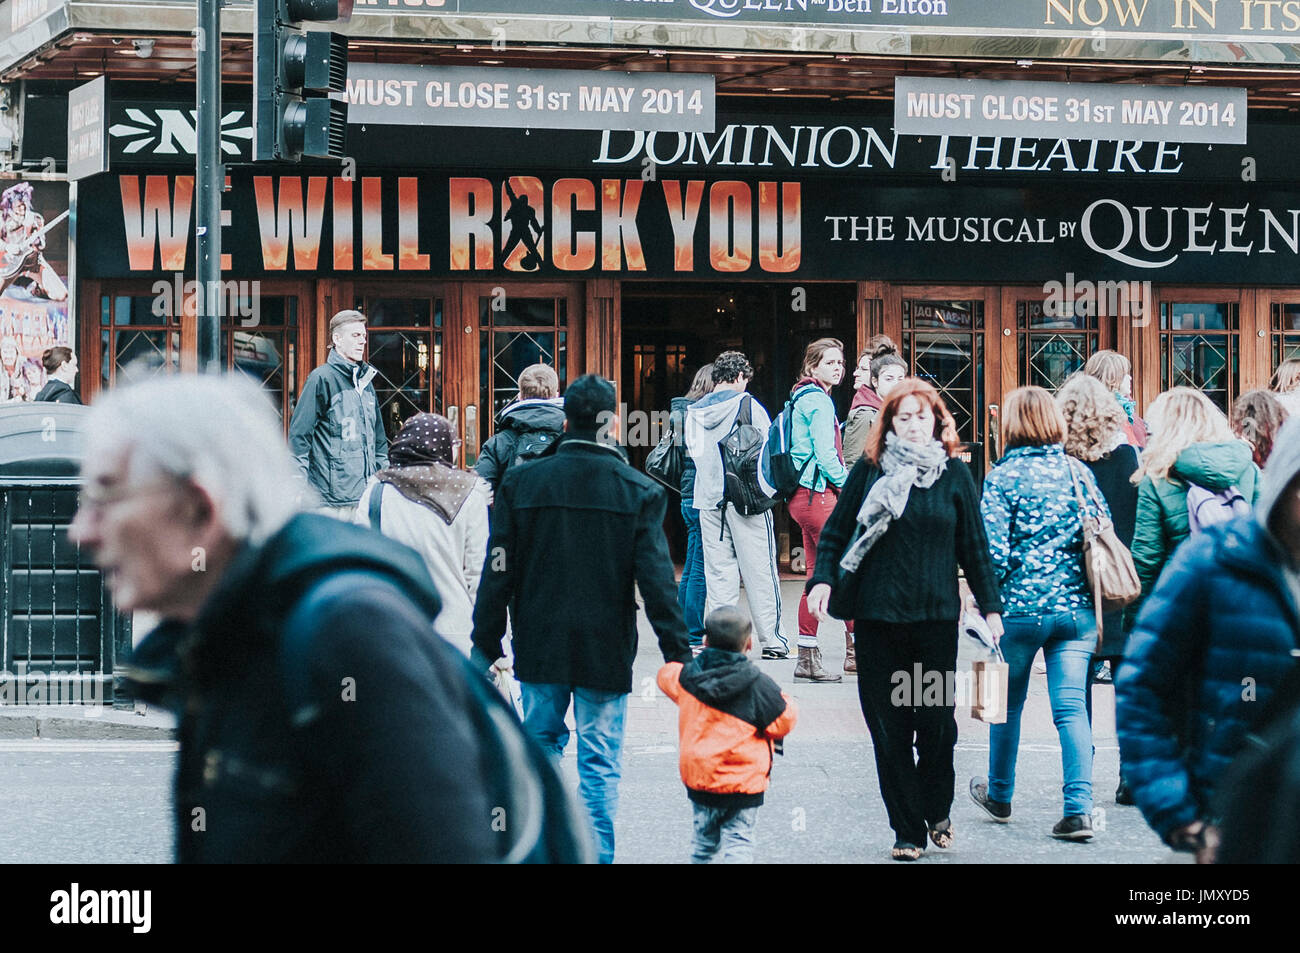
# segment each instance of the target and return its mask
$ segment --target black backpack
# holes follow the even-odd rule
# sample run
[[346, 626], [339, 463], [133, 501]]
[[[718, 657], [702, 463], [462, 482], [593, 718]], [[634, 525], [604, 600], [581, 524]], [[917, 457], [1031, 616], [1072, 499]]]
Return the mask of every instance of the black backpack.
[[767, 435], [752, 423], [752, 397], [744, 394], [738, 415], [732, 429], [718, 444], [722, 459], [724, 474], [724, 494], [718, 508], [724, 511], [729, 504], [742, 516], [761, 515], [776, 506], [779, 500], [768, 494], [761, 481], [761, 462]]
[[[484, 819], [500, 837], [497, 846], [499, 861], [511, 864], [535, 863], [560, 864], [593, 863], [595, 856], [587, 822], [580, 814], [561, 777], [545, 751], [525, 732], [514, 710], [486, 679], [459, 651], [449, 646], [441, 653], [431, 643], [439, 638], [430, 619], [428, 641], [421, 645], [435, 665], [444, 666], [451, 660], [462, 670], [470, 701], [468, 712], [482, 756], [483, 783], [492, 816]], [[284, 629], [281, 652], [286, 681], [285, 692], [291, 711], [297, 711], [307, 699], [306, 674], [309, 668], [305, 658], [315, 631], [310, 626], [300, 625]], [[377, 530], [381, 482], [372, 491], [369, 518]], [[310, 583], [292, 609], [298, 609], [300, 601], [312, 598]]]
[[524, 462], [535, 459], [546, 453], [557, 440], [559, 435], [555, 431], [545, 430], [529, 430], [521, 432], [515, 444], [515, 455], [509, 468]]

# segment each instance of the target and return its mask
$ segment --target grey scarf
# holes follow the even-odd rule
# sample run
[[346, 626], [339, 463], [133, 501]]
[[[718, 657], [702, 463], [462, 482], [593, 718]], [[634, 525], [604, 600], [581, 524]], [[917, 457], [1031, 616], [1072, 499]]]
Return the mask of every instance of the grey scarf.
[[892, 432], [886, 434], [886, 446], [880, 461], [882, 474], [872, 486], [856, 517], [861, 528], [839, 563], [845, 572], [856, 572], [865, 555], [885, 533], [894, 519], [902, 515], [913, 487], [927, 488], [933, 485], [946, 470], [948, 455], [942, 443], [936, 439], [924, 444], [909, 443]]

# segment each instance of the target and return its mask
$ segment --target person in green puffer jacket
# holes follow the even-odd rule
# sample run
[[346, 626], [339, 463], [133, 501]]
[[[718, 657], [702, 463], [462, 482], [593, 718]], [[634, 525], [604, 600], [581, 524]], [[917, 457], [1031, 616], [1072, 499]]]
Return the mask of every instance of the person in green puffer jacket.
[[[1189, 487], [1194, 484], [1217, 493], [1234, 486], [1252, 507], [1257, 499], [1259, 470], [1254, 463], [1251, 445], [1233, 435], [1227, 417], [1200, 391], [1185, 387], [1176, 387], [1160, 395], [1147, 411], [1154, 433], [1131, 480], [1138, 486], [1136, 525], [1131, 549], [1145, 600], [1175, 550], [1191, 533], [1186, 501]], [[1141, 602], [1129, 609], [1135, 618]]]

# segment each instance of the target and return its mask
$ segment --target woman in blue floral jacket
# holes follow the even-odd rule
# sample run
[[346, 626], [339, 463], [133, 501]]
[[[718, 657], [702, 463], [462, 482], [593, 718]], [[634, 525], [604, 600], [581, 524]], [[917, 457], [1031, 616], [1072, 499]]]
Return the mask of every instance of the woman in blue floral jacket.
[[1007, 721], [990, 727], [989, 778], [971, 780], [971, 798], [997, 822], [1010, 821], [1020, 723], [1033, 659], [1041, 647], [1046, 661], [1050, 701], [1062, 748], [1064, 816], [1051, 832], [1058, 839], [1085, 840], [1092, 838], [1092, 742], [1085, 702], [1091, 657], [1096, 641], [1095, 611], [1084, 568], [1082, 519], [1076, 485], [1091, 514], [1110, 515], [1091, 472], [1063, 452], [1066, 423], [1051, 395], [1040, 387], [1022, 387], [1009, 394], [1004, 405], [1003, 438], [1007, 452], [985, 481], [981, 505], [993, 561], [1003, 596], [1005, 634], [999, 643], [1009, 667]]

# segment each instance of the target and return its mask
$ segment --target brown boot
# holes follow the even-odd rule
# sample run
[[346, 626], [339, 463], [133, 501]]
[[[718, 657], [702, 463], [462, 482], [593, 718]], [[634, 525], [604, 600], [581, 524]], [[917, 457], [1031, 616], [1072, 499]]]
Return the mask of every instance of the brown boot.
[[846, 631], [846, 653], [844, 665], [844, 673], [857, 675], [855, 642], [853, 634]]
[[799, 657], [794, 675], [794, 679], [816, 682], [836, 683], [842, 681], [842, 675], [833, 675], [822, 668], [820, 648], [799, 646]]

